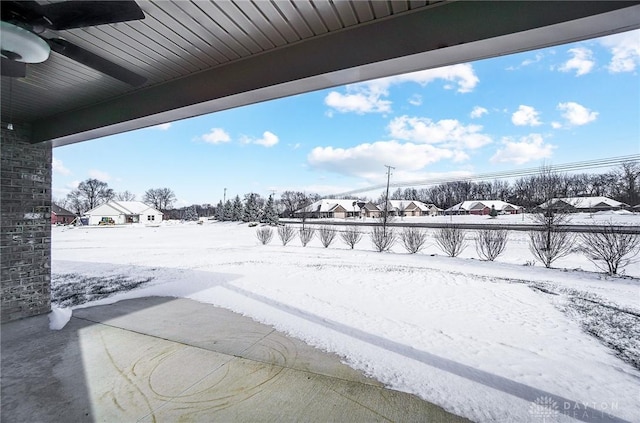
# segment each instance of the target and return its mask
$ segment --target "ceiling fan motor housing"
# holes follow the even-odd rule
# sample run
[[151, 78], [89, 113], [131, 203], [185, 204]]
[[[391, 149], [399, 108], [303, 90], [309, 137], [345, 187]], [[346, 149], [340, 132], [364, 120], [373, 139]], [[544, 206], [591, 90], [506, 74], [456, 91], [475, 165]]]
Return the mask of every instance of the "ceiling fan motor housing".
[[41, 63], [48, 59], [50, 52], [50, 48], [46, 41], [33, 33], [20, 27], [7, 22], [1, 21], [1, 36], [0, 40], [2, 56], [8, 59], [26, 63]]

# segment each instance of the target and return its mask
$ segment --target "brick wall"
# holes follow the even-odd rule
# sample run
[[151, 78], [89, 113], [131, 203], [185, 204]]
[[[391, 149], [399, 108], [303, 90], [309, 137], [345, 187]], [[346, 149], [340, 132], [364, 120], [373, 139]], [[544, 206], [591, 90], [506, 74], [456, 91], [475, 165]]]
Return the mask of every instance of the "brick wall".
[[51, 248], [51, 225], [50, 221], [51, 201], [51, 163], [52, 147], [47, 142], [33, 145], [28, 142], [28, 128], [22, 128], [12, 131], [2, 128], [0, 143], [0, 265], [1, 321], [5, 322], [43, 313], [50, 312]]

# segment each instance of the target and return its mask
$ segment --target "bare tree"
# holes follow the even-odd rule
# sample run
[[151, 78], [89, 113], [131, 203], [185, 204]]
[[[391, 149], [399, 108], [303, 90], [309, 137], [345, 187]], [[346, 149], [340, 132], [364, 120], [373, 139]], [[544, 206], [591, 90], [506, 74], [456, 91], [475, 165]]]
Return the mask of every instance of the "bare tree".
[[578, 250], [584, 254], [595, 266], [611, 275], [616, 275], [618, 270], [633, 262], [635, 257], [640, 253], [640, 235], [636, 233], [625, 233], [610, 222], [593, 231], [579, 234], [580, 244]]
[[392, 228], [389, 228], [385, 230], [384, 226], [375, 226], [372, 231], [371, 235], [371, 239], [372, 243], [378, 252], [382, 252], [387, 251], [395, 244], [396, 240], [396, 234]]
[[487, 229], [478, 230], [475, 247], [478, 254], [482, 259], [492, 261], [500, 255], [505, 249], [508, 237], [508, 230], [504, 229], [489, 228]]
[[418, 228], [412, 227], [405, 227], [401, 233], [400, 237], [406, 250], [411, 254], [414, 254], [422, 250], [427, 240], [427, 236], [426, 232]]
[[306, 246], [313, 238], [315, 233], [315, 229], [311, 227], [304, 227], [304, 226], [299, 229], [299, 237], [303, 247], [307, 247]]
[[540, 211], [532, 215], [533, 220], [541, 226], [540, 230], [534, 230], [529, 232], [529, 248], [533, 255], [545, 265], [545, 267], [550, 268], [552, 263], [556, 260], [570, 254], [573, 249], [573, 235], [566, 231], [562, 226], [568, 223], [570, 219], [568, 214], [558, 206], [559, 203], [554, 201], [560, 188], [560, 182], [563, 178], [548, 167], [543, 166], [538, 177], [538, 189], [542, 194], [544, 201], [540, 206]]
[[148, 203], [158, 210], [163, 212], [170, 208], [176, 199], [174, 192], [168, 188], [159, 188], [155, 189], [150, 189], [146, 191], [143, 197], [143, 202]]
[[334, 240], [336, 236], [336, 231], [332, 228], [329, 226], [324, 225], [326, 226], [321, 226], [318, 231], [318, 235], [321, 241], [321, 242], [325, 248], [328, 248]]
[[567, 231], [551, 226], [542, 230], [529, 232], [529, 248], [533, 255], [545, 265], [545, 267], [550, 268], [552, 263], [556, 260], [570, 254], [573, 249], [573, 236]]
[[345, 231], [340, 234], [343, 241], [353, 250], [355, 246], [362, 238], [363, 234], [357, 226], [351, 226]]
[[466, 232], [458, 226], [454, 225], [449, 225], [444, 227], [437, 229], [434, 235], [436, 242], [442, 251], [451, 257], [457, 257], [466, 247]]
[[273, 231], [271, 227], [265, 226], [266, 227], [261, 227], [256, 230], [256, 236], [262, 245], [266, 245], [267, 244], [272, 240], [273, 236]]
[[283, 246], [286, 246], [289, 242], [295, 238], [295, 231], [292, 226], [285, 225], [281, 225], [283, 226], [278, 226], [277, 232]]
[[72, 207], [77, 214], [81, 214], [111, 200], [114, 196], [113, 189], [109, 188], [107, 183], [92, 178], [81, 182], [75, 190], [68, 194], [69, 205]]
[[135, 201], [136, 196], [132, 193], [127, 190], [124, 191], [119, 193], [115, 193], [114, 199], [120, 201]]

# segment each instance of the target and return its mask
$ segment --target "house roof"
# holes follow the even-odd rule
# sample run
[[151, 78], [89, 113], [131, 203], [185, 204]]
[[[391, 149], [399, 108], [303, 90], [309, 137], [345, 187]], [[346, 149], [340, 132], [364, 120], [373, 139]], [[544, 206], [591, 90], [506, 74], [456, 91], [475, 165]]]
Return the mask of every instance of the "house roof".
[[540, 205], [540, 207], [544, 208], [548, 207], [548, 203], [552, 204], [557, 204], [559, 201], [578, 209], [602, 208], [611, 207], [615, 208], [620, 207], [629, 207], [629, 205], [603, 196], [595, 196], [593, 197], [576, 197], [554, 198]]
[[[362, 203], [362, 200], [354, 199], [333, 199], [329, 198], [319, 200], [304, 208], [296, 210], [296, 214], [305, 210], [308, 212], [333, 212], [337, 207], [341, 207], [347, 211], [354, 211], [354, 202], [357, 203]], [[374, 209], [376, 206], [369, 202], [368, 202], [362, 207], [370, 210]], [[357, 204], [355, 206], [355, 210], [359, 212], [360, 208]]]
[[68, 216], [72, 216], [76, 217], [74, 213], [65, 209], [54, 204], [52, 204], [51, 208], [51, 212], [59, 216], [63, 216], [64, 215]]
[[448, 211], [458, 211], [462, 210], [467, 211], [480, 209], [489, 208], [495, 207], [496, 210], [501, 211], [510, 208], [519, 209], [523, 207], [516, 205], [499, 200], [469, 200], [457, 204], [445, 210]]
[[[421, 202], [417, 200], [389, 200], [390, 209], [400, 211], [406, 210], [411, 204], [413, 204], [422, 211], [428, 211], [433, 209], [442, 210], [433, 204], [428, 204]], [[378, 207], [380, 210], [384, 209], [384, 204], [382, 202]]]
[[159, 214], [163, 214], [161, 212], [150, 206], [140, 201], [110, 201], [86, 212], [85, 215], [98, 215], [102, 214], [113, 215], [136, 215], [148, 212]]

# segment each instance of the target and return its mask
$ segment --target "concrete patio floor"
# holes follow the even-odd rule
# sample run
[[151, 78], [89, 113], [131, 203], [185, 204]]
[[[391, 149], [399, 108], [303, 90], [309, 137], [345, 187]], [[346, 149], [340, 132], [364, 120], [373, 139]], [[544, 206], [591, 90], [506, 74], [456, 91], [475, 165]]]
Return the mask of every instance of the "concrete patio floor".
[[60, 331], [49, 330], [47, 316], [38, 316], [2, 325], [1, 421], [6, 422], [134, 422], [213, 421], [220, 422], [275, 421], [360, 422], [388, 421], [407, 422], [453, 422], [466, 421], [412, 395], [388, 389], [341, 363], [338, 356], [323, 352], [245, 317], [227, 310], [185, 299], [155, 297], [123, 301], [116, 304], [76, 310], [68, 324]]

